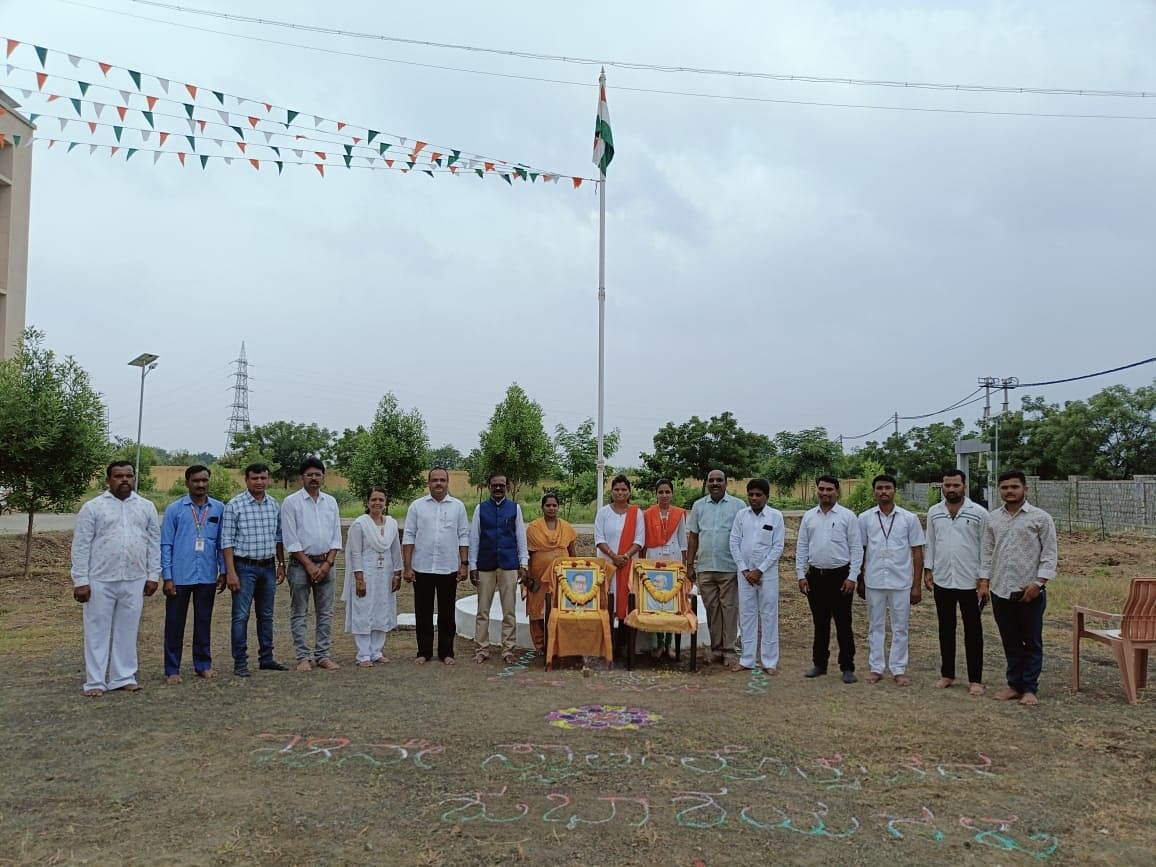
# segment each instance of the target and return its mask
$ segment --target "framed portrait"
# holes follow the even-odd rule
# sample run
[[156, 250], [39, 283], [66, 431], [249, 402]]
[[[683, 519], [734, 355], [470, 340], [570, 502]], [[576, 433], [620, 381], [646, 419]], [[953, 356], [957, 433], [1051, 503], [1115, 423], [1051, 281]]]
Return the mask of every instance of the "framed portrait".
[[593, 611], [598, 609], [598, 595], [597, 582], [598, 574], [595, 570], [587, 568], [562, 568], [562, 578], [571, 592], [567, 593], [560, 587], [560, 605], [563, 610], [578, 611]]
[[679, 562], [635, 561], [635, 575], [638, 592], [638, 607], [642, 612], [676, 614], [680, 613], [680, 583], [683, 579], [685, 567]]

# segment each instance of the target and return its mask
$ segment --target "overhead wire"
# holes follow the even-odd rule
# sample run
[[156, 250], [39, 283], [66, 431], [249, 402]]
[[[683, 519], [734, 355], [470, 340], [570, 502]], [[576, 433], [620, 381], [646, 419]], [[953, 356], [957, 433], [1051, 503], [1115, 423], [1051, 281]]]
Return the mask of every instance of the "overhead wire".
[[[999, 117], [1022, 117], [1062, 119], [1156, 121], [1156, 115], [1093, 113], [1012, 111], [834, 102], [652, 88], [614, 84], [615, 92], [628, 92], [702, 99], [812, 107]], [[65, 4], [175, 27], [256, 42], [329, 54], [401, 65], [483, 76], [593, 89], [594, 83], [414, 61], [274, 39], [161, 19], [72, 0], [56, 0]]]
[[1156, 91], [1057, 87], [1038, 87], [1007, 85], [987, 85], [878, 79], [863, 79], [841, 76], [733, 70], [672, 64], [659, 64], [568, 55], [557, 55], [513, 49], [503, 49], [456, 43], [417, 39], [248, 16], [184, 6], [152, 0], [130, 0], [136, 4], [187, 14], [270, 27], [276, 27], [331, 36], [372, 40], [416, 47], [444, 49], [514, 58], [645, 71], [822, 84], [963, 92], [1132, 98], [1156, 98]]
[[1151, 363], [1156, 361], [1155, 356], [1137, 362], [1097, 372], [1067, 378], [1027, 383], [1019, 383], [1008, 388], [1018, 388], [1039, 387], [1078, 381], [1097, 377], [1130, 369]]

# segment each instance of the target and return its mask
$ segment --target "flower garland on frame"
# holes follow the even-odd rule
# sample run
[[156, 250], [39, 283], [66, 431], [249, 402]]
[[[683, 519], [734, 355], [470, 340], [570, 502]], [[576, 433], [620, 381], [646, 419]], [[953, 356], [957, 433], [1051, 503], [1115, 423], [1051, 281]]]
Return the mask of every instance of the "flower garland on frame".
[[672, 600], [678, 595], [682, 578], [678, 576], [669, 590], [665, 590], [656, 586], [647, 574], [643, 574], [642, 578], [642, 582], [650, 596], [658, 602], [664, 604]]
[[578, 594], [571, 588], [568, 580], [564, 573], [560, 577], [559, 583], [563, 594], [571, 603], [578, 607], [583, 607], [593, 599], [598, 593], [603, 580], [600, 572], [593, 572], [593, 585], [585, 594]]

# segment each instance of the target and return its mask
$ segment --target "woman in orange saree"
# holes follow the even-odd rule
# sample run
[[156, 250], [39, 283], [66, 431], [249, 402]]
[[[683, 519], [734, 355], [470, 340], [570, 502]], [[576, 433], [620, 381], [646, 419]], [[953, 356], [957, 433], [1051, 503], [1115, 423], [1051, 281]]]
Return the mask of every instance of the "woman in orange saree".
[[552, 567], [554, 560], [561, 557], [574, 557], [577, 535], [572, 525], [558, 516], [559, 499], [554, 493], [545, 493], [541, 500], [543, 516], [529, 523], [526, 527], [527, 546], [530, 554], [529, 569], [531, 588], [523, 585], [531, 636], [536, 652], [541, 654], [545, 651], [544, 610], [546, 592], [553, 589], [554, 577]]

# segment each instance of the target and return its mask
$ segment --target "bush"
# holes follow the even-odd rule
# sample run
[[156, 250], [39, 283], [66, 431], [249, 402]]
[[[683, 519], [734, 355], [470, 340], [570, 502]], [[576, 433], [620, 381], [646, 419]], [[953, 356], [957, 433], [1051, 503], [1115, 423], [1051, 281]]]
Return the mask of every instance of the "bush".
[[869, 459], [863, 462], [860, 479], [843, 504], [857, 514], [861, 513], [874, 506], [875, 502], [872, 483], [874, 477], [884, 472], [882, 465], [875, 461]]
[[[241, 491], [241, 486], [226, 467], [220, 463], [215, 463], [210, 466], [211, 475], [208, 490], [209, 497], [226, 502]], [[179, 493], [183, 494], [186, 490], [183, 479], [179, 482], [181, 489]]]

